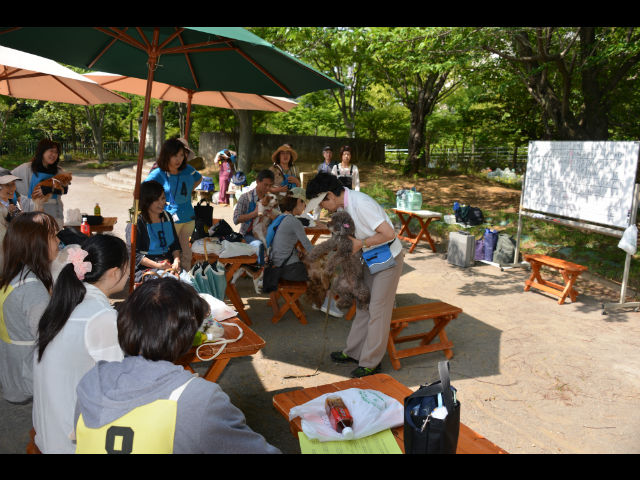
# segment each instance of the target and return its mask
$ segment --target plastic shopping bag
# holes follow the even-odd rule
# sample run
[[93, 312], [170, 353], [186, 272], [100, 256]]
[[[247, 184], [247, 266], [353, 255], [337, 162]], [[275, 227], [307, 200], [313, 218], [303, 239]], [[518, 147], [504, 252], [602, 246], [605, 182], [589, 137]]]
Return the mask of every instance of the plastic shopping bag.
[[618, 247], [622, 249], [627, 253], [631, 255], [635, 255], [637, 248], [637, 242], [638, 230], [636, 225], [632, 225], [625, 230], [621, 239], [618, 245]]
[[292, 408], [289, 413], [289, 421], [296, 417], [301, 417], [302, 430], [308, 438], [320, 441], [335, 441], [346, 440], [342, 435], [332, 428], [325, 410], [325, 401], [327, 396], [340, 396], [353, 418], [353, 436], [348, 439], [363, 438], [387, 429], [404, 425], [404, 408], [401, 402], [376, 390], [352, 388], [345, 390], [324, 394], [304, 404]]

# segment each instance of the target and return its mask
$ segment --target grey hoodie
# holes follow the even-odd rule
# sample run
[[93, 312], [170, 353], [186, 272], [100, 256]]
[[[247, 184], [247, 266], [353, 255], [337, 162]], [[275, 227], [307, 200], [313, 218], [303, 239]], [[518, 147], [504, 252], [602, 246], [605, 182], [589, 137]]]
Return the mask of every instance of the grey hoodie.
[[[101, 361], [84, 376], [77, 387], [77, 400], [74, 426], [81, 413], [86, 427], [97, 428], [110, 423], [137, 407], [148, 404], [159, 399], [167, 399], [173, 390], [187, 382], [193, 375], [182, 367], [166, 361], [151, 361], [139, 356], [124, 358], [122, 362], [109, 362]], [[230, 402], [229, 398], [217, 384], [196, 377], [184, 390], [178, 401], [173, 453], [281, 453], [278, 449], [267, 443], [265, 439], [247, 426], [243, 413]]]

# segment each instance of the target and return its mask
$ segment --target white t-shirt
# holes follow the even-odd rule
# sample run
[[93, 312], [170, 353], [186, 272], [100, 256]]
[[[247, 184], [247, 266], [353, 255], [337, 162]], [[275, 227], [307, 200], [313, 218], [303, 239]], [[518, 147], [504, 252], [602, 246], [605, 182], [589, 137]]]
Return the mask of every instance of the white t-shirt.
[[74, 414], [76, 402], [76, 388], [80, 380], [99, 360], [120, 361], [125, 357], [118, 343], [117, 328], [117, 313], [103, 292], [91, 284], [83, 283], [87, 291], [84, 299], [73, 311], [65, 325], [51, 342], [46, 346], [41, 362], [37, 361], [37, 350], [34, 355], [33, 425], [36, 432], [35, 443], [43, 453], [75, 453], [75, 445], [68, 436], [74, 431]]
[[[395, 231], [393, 224], [384, 210], [373, 198], [362, 192], [351, 190], [345, 187], [344, 204], [344, 210], [349, 213], [353, 220], [355, 225], [355, 237], [360, 240], [373, 236], [381, 223], [386, 221]], [[402, 251], [402, 245], [397, 237], [390, 246], [391, 253], [395, 257]]]

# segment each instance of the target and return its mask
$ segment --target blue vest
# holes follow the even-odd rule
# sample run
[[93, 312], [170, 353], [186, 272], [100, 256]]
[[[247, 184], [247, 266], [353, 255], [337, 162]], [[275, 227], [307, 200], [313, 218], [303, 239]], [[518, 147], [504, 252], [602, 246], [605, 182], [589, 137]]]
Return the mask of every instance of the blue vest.
[[167, 253], [169, 247], [174, 241], [172, 223], [163, 218], [163, 221], [156, 223], [146, 223], [149, 240], [149, 247], [147, 253], [150, 255], [161, 255]]

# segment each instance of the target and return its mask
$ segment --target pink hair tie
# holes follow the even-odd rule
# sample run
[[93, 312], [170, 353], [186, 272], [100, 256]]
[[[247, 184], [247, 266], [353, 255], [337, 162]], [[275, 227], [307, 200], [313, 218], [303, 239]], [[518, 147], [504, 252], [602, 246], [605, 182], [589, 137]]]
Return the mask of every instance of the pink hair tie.
[[85, 274], [92, 271], [92, 265], [90, 262], [86, 262], [82, 261], [87, 257], [88, 253], [75, 244], [69, 247], [67, 259], [67, 263], [71, 263], [73, 264], [76, 275], [79, 280], [84, 280]]

